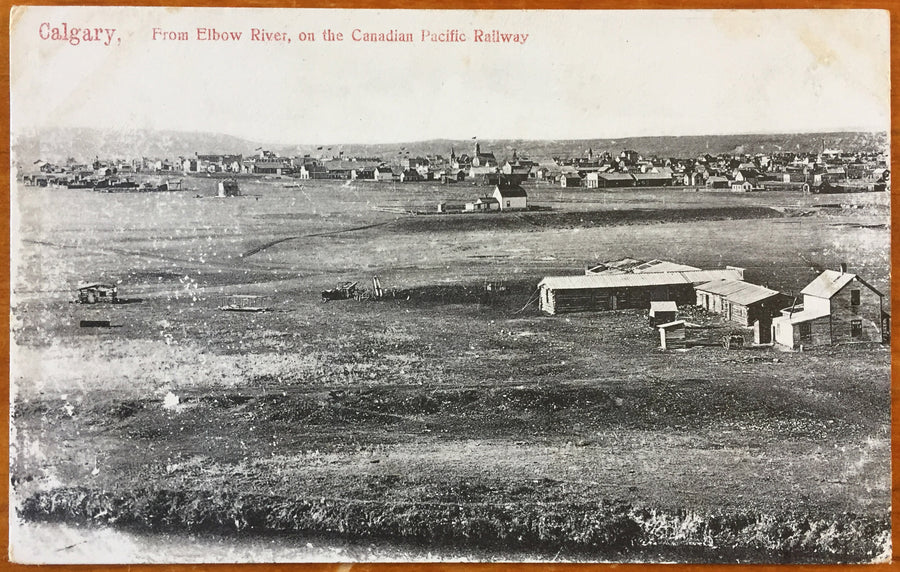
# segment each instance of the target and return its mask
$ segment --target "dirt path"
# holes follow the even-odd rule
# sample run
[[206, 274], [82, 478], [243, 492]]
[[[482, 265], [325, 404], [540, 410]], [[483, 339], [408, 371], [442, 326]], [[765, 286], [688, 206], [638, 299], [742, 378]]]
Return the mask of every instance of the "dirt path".
[[247, 258], [265, 250], [273, 246], [292, 240], [315, 237], [336, 235], [351, 232], [386, 226], [394, 223], [396, 220], [350, 228], [295, 236], [286, 237], [274, 240], [253, 248], [241, 254], [240, 258]]

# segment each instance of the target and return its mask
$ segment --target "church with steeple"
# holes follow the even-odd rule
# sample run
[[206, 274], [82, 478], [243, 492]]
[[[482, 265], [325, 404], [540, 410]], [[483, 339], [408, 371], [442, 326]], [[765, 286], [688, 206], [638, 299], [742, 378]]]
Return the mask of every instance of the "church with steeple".
[[472, 167], [497, 167], [497, 162], [493, 152], [482, 152], [479, 144], [476, 139], [473, 158], [472, 156]]

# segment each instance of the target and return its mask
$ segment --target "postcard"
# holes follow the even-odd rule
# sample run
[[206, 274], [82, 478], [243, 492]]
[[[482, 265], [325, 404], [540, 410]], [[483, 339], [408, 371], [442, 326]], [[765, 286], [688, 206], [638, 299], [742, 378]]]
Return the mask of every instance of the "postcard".
[[22, 563], [397, 562], [670, 562], [843, 563], [884, 562], [891, 559], [890, 379], [890, 45], [888, 12], [871, 10], [695, 11], [509, 11], [178, 8], [28, 6], [11, 10], [10, 559]]

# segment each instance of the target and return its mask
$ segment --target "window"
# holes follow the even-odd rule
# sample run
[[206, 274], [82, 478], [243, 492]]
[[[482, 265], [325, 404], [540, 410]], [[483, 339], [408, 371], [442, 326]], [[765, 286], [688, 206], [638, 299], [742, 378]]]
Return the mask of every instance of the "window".
[[862, 333], [862, 320], [851, 320], [851, 337], [856, 338], [861, 337]]
[[811, 325], [809, 322], [805, 322], [798, 325], [799, 333], [799, 337], [800, 341], [811, 341]]
[[851, 294], [850, 299], [851, 297], [851, 306], [859, 306], [860, 304], [860, 290], [858, 289], [854, 289], [849, 293]]

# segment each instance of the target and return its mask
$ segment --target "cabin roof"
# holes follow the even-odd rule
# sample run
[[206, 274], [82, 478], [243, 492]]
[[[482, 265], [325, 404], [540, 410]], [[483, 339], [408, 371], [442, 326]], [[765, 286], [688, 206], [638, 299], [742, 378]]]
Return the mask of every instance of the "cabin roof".
[[829, 299], [835, 295], [854, 279], [858, 279], [862, 283], [878, 295], [883, 297], [883, 294], [860, 278], [855, 274], [845, 272], [843, 273], [832, 270], [825, 270], [815, 279], [801, 291], [802, 294], [822, 298]]
[[723, 296], [732, 302], [742, 305], [747, 305], [755, 303], [777, 295], [779, 292], [758, 285], [738, 280], [718, 280], [697, 286], [695, 290]]
[[516, 197], [527, 197], [527, 193], [521, 186], [517, 185], [505, 186], [499, 185], [495, 188], [495, 192], [499, 192], [501, 197], [507, 198]]
[[678, 309], [675, 301], [650, 301], [650, 310], [651, 314], [658, 312], [677, 312]]
[[96, 289], [109, 289], [111, 290], [117, 287], [114, 285], [102, 283], [85, 283], [81, 284], [77, 287], [77, 290]]
[[618, 274], [598, 274], [546, 277], [538, 284], [554, 290], [577, 289], [595, 289], [660, 286], [671, 285], [687, 285], [698, 284], [714, 280], [739, 279], [739, 274], [736, 270], [713, 270], [686, 272], [652, 272], [637, 274], [632, 273]]
[[776, 318], [772, 321], [787, 321], [792, 324], [795, 324], [810, 321], [814, 319], [825, 317], [829, 314], [827, 310], [821, 309], [811, 309], [809, 310], [805, 310], [788, 315], [784, 315]]

